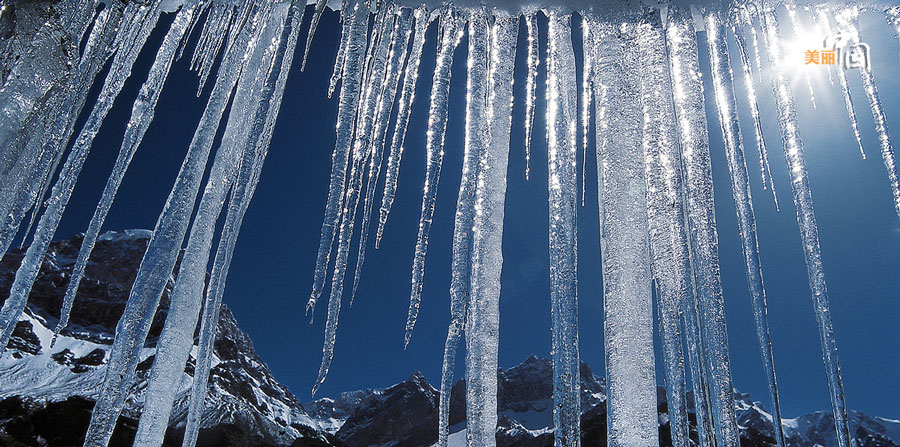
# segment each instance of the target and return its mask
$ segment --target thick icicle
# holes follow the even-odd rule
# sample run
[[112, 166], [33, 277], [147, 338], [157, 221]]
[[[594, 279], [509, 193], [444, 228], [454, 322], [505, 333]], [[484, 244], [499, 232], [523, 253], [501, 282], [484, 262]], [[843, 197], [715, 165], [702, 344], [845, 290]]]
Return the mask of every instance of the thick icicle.
[[[312, 389], [313, 396], [326, 378], [333, 356], [347, 266], [356, 215], [361, 193], [365, 162], [368, 157], [375, 111], [378, 100], [376, 89], [382, 83], [390, 39], [381, 38], [391, 23], [384, 19], [384, 15], [376, 16], [375, 34], [371, 40], [366, 58], [364, 80], [357, 116], [350, 172], [343, 202], [343, 209], [341, 214], [334, 268], [328, 305], [328, 311], [323, 344], [323, 355], [316, 381]], [[368, 20], [368, 10], [360, 7], [355, 13], [360, 15], [357, 20]]]
[[[282, 89], [285, 85], [279, 64], [285, 60], [278, 53], [285, 38], [284, 31], [291, 28], [283, 26], [292, 4], [281, 3], [274, 6], [266, 22], [257, 24], [262, 29], [248, 66], [255, 69], [243, 71], [239, 81], [228, 123], [201, 199], [171, 298], [167, 318], [157, 345], [157, 350], [147, 387], [146, 397], [135, 438], [135, 446], [148, 447], [160, 445], [166, 432], [172, 407], [178, 387], [171, 386], [181, 377], [193, 343], [193, 337], [202, 301], [209, 257], [218, 218], [239, 167], [244, 176], [236, 188], [244, 187], [258, 168], [257, 144], [268, 144], [257, 139], [266, 132], [269, 107], [279, 105], [282, 91], [276, 90], [276, 85]], [[293, 9], [303, 9], [296, 5]]]
[[[325, 278], [337, 227], [341, 216], [340, 211], [345, 193], [345, 186], [357, 109], [360, 99], [359, 91], [362, 78], [363, 58], [366, 48], [366, 33], [353, 33], [350, 39], [347, 56], [348, 60], [348, 72], [345, 76], [340, 95], [337, 121], [335, 146], [332, 155], [332, 164], [330, 183], [319, 244], [311, 294], [306, 306], [306, 311], [311, 317], [317, 301], [324, 288]], [[350, 20], [358, 21], [360, 27], [366, 27], [368, 22], [368, 13], [361, 1], [355, 0]]]
[[376, 187], [381, 171], [386, 133], [398, 86], [400, 70], [406, 55], [411, 30], [412, 10], [404, 8], [397, 13], [391, 36], [390, 49], [388, 56], [388, 64], [381, 82], [381, 89], [376, 108], [376, 113], [373, 129], [371, 156], [364, 199], [364, 210], [360, 230], [359, 248], [350, 301], [351, 307], [355, 298], [365, 257]]
[[553, 412], [555, 447], [580, 447], [580, 394], [581, 390], [577, 322], [577, 210], [578, 198], [577, 165], [577, 124], [578, 116], [576, 72], [571, 30], [571, 15], [558, 11], [549, 11], [547, 64], [546, 113], [548, 147], [549, 239], [552, 345], [551, 353], [553, 370]]
[[272, 98], [269, 105], [262, 135], [255, 144], [255, 157], [250, 164], [246, 155], [240, 169], [231, 197], [221, 239], [215, 257], [204, 304], [201, 322], [198, 358], [191, 390], [191, 395], [185, 431], [183, 447], [192, 447], [196, 444], [207, 386], [221, 304], [231, 259], [243, 218], [255, 190], [266, 155], [280, 106], [288, 73], [291, 67], [305, 8], [302, 0], [295, 0], [292, 4], [289, 13], [288, 24], [282, 32], [288, 34], [285, 46], [280, 55], [282, 59]]
[[656, 295], [667, 397], [669, 422], [673, 447], [690, 447], [686, 397], [686, 384], [682, 343], [681, 312], [683, 304], [688, 298], [690, 284], [690, 262], [685, 230], [682, 190], [681, 161], [669, 69], [667, 62], [665, 35], [658, 12], [647, 16], [638, 40], [641, 56], [647, 67], [641, 73], [640, 84], [643, 108], [643, 157], [647, 188], [646, 195], [652, 272], [658, 287]]
[[525, 153], [526, 163], [525, 173], [526, 181], [530, 176], [530, 153], [535, 109], [536, 93], [536, 80], [538, 67], [540, 59], [539, 54], [538, 26], [537, 17], [538, 12], [534, 11], [526, 16], [527, 38], [527, 55], [526, 66], [525, 121], [524, 125], [525, 133]]
[[[887, 125], [887, 121], [875, 83], [874, 76], [868, 69], [858, 69], [865, 93], [868, 100], [873, 117], [877, 136], [880, 144], [883, 161], [887, 171], [895, 210], [900, 218], [900, 184], [898, 184], [898, 169]], [[837, 15], [837, 19], [842, 29], [849, 37], [850, 46], [847, 51], [867, 51], [855, 46], [859, 44], [859, 35], [857, 23], [859, 11], [856, 7], [852, 7]], [[870, 57], [867, 53], [864, 57]]]
[[378, 225], [376, 230], [375, 247], [378, 248], [383, 235], [384, 228], [393, 203], [398, 183], [399, 170], [403, 152], [406, 133], [414, 97], [425, 37], [425, 33], [432, 17], [426, 8], [423, 6], [416, 9], [415, 15], [416, 23], [411, 52], [404, 72], [400, 100], [388, 158]]
[[196, 3], [188, 3], [179, 11], [158, 52], [147, 79], [141, 88], [132, 109], [132, 114], [125, 132], [122, 145], [111, 174], [83, 239], [76, 262], [72, 271], [63, 301], [59, 322], [54, 331], [53, 342], [66, 325], [86, 266], [103, 224], [130, 163], [144, 135], [153, 119], [155, 108], [173, 60], [177, 48], [196, 10]]
[[[453, 383], [459, 337], [464, 329], [468, 301], [478, 299], [470, 294], [473, 248], [472, 244], [476, 207], [476, 187], [478, 183], [478, 172], [488, 146], [490, 128], [488, 102], [489, 17], [480, 9], [469, 17], [468, 28], [468, 39], [464, 154], [460, 185], [456, 203], [452, 241], [451, 281], [450, 288], [450, 321], [444, 347], [442, 369], [441, 392], [439, 405], [439, 446], [447, 447], [449, 428], [450, 392]], [[484, 403], [480, 396], [478, 400], [471, 402], [476, 407], [470, 412], [473, 419], [484, 415], [479, 410]], [[474, 385], [481, 384], [479, 375]], [[474, 423], [480, 424], [484, 421], [480, 420]]]
[[[713, 197], [707, 124], [695, 29], [690, 13], [676, 7], [669, 9], [666, 40], [668, 46], [673, 96], [680, 140], [685, 213], [690, 219], [688, 223], [695, 222], [693, 229], [698, 229], [697, 224], [709, 224], [698, 228], [702, 231], [695, 234], [688, 224], [688, 256], [696, 238], [705, 239], [712, 237], [715, 244], [715, 232], [707, 233], [708, 229], [714, 229]], [[705, 357], [705, 346], [700, 326], [699, 291], [704, 279], [715, 273], [704, 266], [702, 257], [696, 261], [689, 256], [691, 263], [690, 287], [683, 303], [683, 319], [697, 423], [699, 444], [704, 447], [716, 447], [714, 423], [711, 408], [710, 390]]]
[[426, 134], [426, 154], [427, 160], [420, 219], [412, 269], [410, 303], [403, 346], [408, 345], [416, 320], [422, 293], [425, 257], [427, 252], [428, 241], [434, 210], [443, 156], [443, 150], [447, 121], [451, 69], [454, 51], [462, 37], [464, 29], [464, 19], [461, 13], [453, 9], [442, 12], [440, 43], [433, 78], [428, 123]]
[[604, 329], [606, 345], [606, 365], [608, 385], [608, 442], [611, 447], [654, 447], [658, 445], [655, 366], [653, 350], [653, 334], [651, 284], [643, 160], [641, 99], [638, 85], [642, 63], [639, 58], [637, 39], [643, 31], [635, 15], [609, 17], [610, 22], [601, 22], [597, 28], [597, 80], [601, 85], [596, 120], [600, 127], [597, 134], [598, 155], [597, 159], [604, 300]]
[[[862, 159], [866, 159], [866, 154], [863, 147], [856, 114], [852, 99], [851, 94], [844, 70], [840, 67], [835, 70], [841, 87], [845, 108], [847, 112], [850, 125], [857, 143]], [[827, 35], [832, 35], [832, 29], [829, 17], [829, 10], [823, 7], [819, 9], [818, 14], [821, 23], [825, 29]]]
[[23, 310], [47, 250], [56, 230], [95, 137], [102, 123], [112, 106], [114, 99], [118, 96], [144, 43], [154, 27], [159, 16], [157, 9], [157, 1], [150, 5], [143, 6], [128, 16], [127, 26], [120, 32], [133, 34], [122, 42], [121, 46], [113, 61], [97, 103], [88, 118], [72, 149], [52, 190], [47, 207], [38, 224], [33, 242], [28, 248], [11, 287], [9, 297], [0, 310], [0, 353], [4, 350]]
[[[143, 258], [122, 317], [117, 325], [115, 341], [111, 350], [107, 370], [85, 439], [84, 447], [106, 447], [134, 377], [136, 367], [162, 293], [172, 274], [178, 252], [181, 248], [215, 134], [240, 72], [247, 65], [251, 46], [252, 30], [245, 28], [238, 35], [234, 44], [228, 50], [222, 65], [222, 75], [218, 77], [177, 178], [157, 223]], [[266, 15], [265, 8], [254, 15]]]
[[479, 164], [475, 207], [476, 213], [473, 227], [471, 289], [466, 319], [466, 365], [467, 447], [494, 447], [497, 419], [497, 380], [499, 329], [499, 301], [501, 289], [502, 249], [504, 208], [506, 193], [513, 87], [513, 69], [515, 61], [515, 45], [518, 26], [516, 18], [495, 12], [495, 23], [490, 27], [488, 91], [488, 113], [487, 120], [489, 144]]
[[[774, 365], [774, 356], [769, 332], [765, 292], [758, 250], [755, 215], [752, 204], [752, 198], [741, 133], [739, 128], [729, 54], [725, 46], [725, 29], [716, 15], [711, 14], [706, 18], [712, 78], [720, 124], [724, 135], [726, 153], [744, 258], [759, 347], [765, 371], [772, 407], [775, 438], [778, 446], [785, 446], [783, 430], [781, 422], [781, 412]], [[744, 60], [742, 43], [739, 39], [738, 44]], [[757, 116], [754, 121], [759, 126]], [[748, 80], [749, 76], [745, 71]]]
[[763, 13], [763, 23], [772, 69], [773, 88], [784, 147], [785, 158], [791, 175], [791, 183], [807, 268], [814, 307], [818, 323], [832, 406], [838, 447], [851, 447], [851, 443], [846, 405], [840, 373], [840, 368], [822, 262], [816, 221], [806, 168], [803, 146], [800, 138], [795, 106], [789, 79], [781, 67], [782, 55], [775, 14], [773, 10], [767, 10]]
[[770, 187], [776, 210], [779, 208], [778, 201], [773, 178], [769, 166], [767, 148], [764, 137], [754, 81], [749, 57], [746, 50], [746, 46], [744, 36], [738, 28], [733, 26], [732, 28], [739, 55], [747, 97], [754, 125], [754, 130], [759, 158], [763, 189]]
[[488, 39], [488, 18], [482, 10], [469, 17], [468, 34], [466, 115], [464, 154], [460, 186], [457, 198], [452, 241], [451, 280], [450, 290], [450, 322], [444, 348], [439, 408], [439, 446], [447, 447], [449, 431], [450, 392], [453, 383], [457, 347], [465, 322], [466, 308], [470, 295], [473, 228], [476, 210], [475, 205], [478, 170], [489, 144], [488, 75]]

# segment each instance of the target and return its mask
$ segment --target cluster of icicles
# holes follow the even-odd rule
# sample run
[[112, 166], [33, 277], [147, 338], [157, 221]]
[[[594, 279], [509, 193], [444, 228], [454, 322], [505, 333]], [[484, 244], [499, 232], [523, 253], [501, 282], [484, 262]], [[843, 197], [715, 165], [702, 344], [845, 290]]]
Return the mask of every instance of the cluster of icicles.
[[[686, 390], [690, 373], [701, 446], [738, 446], [717, 248], [709, 148], [696, 33], [705, 30], [719, 122], [723, 132], [759, 343], [768, 381], [778, 447], [784, 443], [752, 203], [730, 58], [737, 53], [753, 121], [764, 184], [775, 194], [756, 99], [758, 82], [771, 81], [822, 344], [839, 447], [850, 447], [850, 436], [812, 203], [790, 81], [783, 67], [775, 5], [749, 3], [717, 9], [623, 7], [578, 11], [547, 9], [516, 14], [489, 8], [410, 8], [385, 1], [343, 0], [341, 40], [328, 93], [340, 86], [333, 162], [309, 313], [325, 288], [326, 271], [334, 254], [323, 359], [314, 391], [325, 379], [332, 356], [357, 211], [361, 208], [360, 240], [351, 296], [355, 295], [372, 225], [377, 249], [392, 205], [427, 30], [436, 21], [438, 37], [429, 103], [424, 191], [414, 257], [406, 342], [415, 324], [422, 291], [425, 260], [443, 157], [453, 54], [466, 33], [468, 37], [464, 160], [454, 223], [450, 298], [451, 322], [446, 339], [440, 402], [440, 445], [447, 445], [450, 388], [459, 338], [466, 334], [467, 443], [470, 447], [495, 445], [501, 247], [515, 69], [526, 71], [525, 153], [530, 153], [538, 68], [546, 70], [546, 139], [548, 144], [554, 424], [556, 446], [579, 446], [580, 401], [576, 279], [577, 152], [597, 150], [604, 298], [609, 443], [629, 447], [658, 445], [653, 340], [652, 296], [657, 297], [672, 441], [676, 447], [689, 447]], [[56, 335], [65, 327], [85, 266], [126, 170], [149, 125], [173, 59], [183, 56], [188, 37], [199, 32], [191, 63], [200, 76], [200, 90], [213, 74], [210, 97], [143, 259], [115, 337], [104, 382], [83, 445], [106, 446], [126, 399], [153, 317], [190, 229], [149, 381], [135, 445], [160, 446], [170, 418], [177, 389], [199, 319], [201, 332], [184, 445], [193, 446], [199, 429], [221, 299], [236, 239], [267, 153], [305, 13], [312, 13], [305, 46], [307, 52], [326, 2], [306, 8], [306, 1], [190, 0], [176, 6], [161, 0], [110, 2], [98, 9], [93, 0], [61, 2], [64, 25], [45, 23], [33, 43], [68, 41], [75, 55], [69, 64], [44, 57], [38, 47], [13, 68], [0, 92], [3, 180], [0, 184], [0, 254], [6, 253], [23, 223], [33, 238], [0, 313], [0, 345], [7, 345], [94, 139], [162, 13], [175, 14], [133, 107], [116, 163], [86, 233], [68, 286]], [[859, 71], [872, 112], [895, 204], [900, 212], [897, 171], [884, 116], [871, 72]], [[811, 17], [825, 30], [846, 32], [856, 40], [856, 7], [832, 11], [817, 7]], [[95, 104], [77, 135], [74, 128], [91, 86], [106, 63], [110, 66]], [[215, 135], [231, 102], [222, 140], [211, 162], [209, 178], [196, 205]], [[836, 69], [855, 136], [860, 139], [845, 72]], [[216, 225], [224, 209], [224, 223], [206, 284]], [[572, 30], [579, 25], [583, 62], [576, 67]], [[884, 11], [900, 35], [900, 8]], [[383, 195], [377, 215], [375, 191], [384, 167]], [[796, 29], [798, 8], [787, 3], [788, 23]], [[515, 67], [515, 51], [527, 51], [526, 66]], [[547, 35], [538, 34], [538, 14], [547, 17]], [[515, 48], [520, 30], [528, 33], [525, 48]], [[546, 54], [539, 54], [539, 39], [546, 39]], [[594, 131], [596, 148], [584, 136]], [[738, 45], [728, 50], [729, 33]]]

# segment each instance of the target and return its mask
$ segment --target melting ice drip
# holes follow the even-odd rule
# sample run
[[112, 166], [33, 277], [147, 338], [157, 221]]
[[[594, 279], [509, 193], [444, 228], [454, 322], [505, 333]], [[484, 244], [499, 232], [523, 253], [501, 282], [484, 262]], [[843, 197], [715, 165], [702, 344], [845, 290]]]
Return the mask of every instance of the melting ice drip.
[[[723, 134], [762, 360], [767, 373], [777, 444], [785, 446], [746, 158], [737, 113], [731, 57], [736, 50], [753, 121], [763, 183], [776, 197], [756, 99], [766, 54], [774, 97], [819, 327], [839, 446], [850, 447], [849, 429], [812, 202], [790, 80], [784, 62], [777, 12], [785, 11], [796, 33], [801, 12], [828, 34], [839, 33], [857, 44], [859, 7], [755, 3], [720, 5], [589, 3], [538, 9], [504, 2], [492, 8], [464, 0], [455, 5], [407, 5], [384, 1], [342, 0], [340, 7], [342, 33], [328, 94], [341, 82], [332, 169], [308, 311], [311, 317], [333, 264], [322, 364], [313, 391], [325, 380], [332, 358], [355, 223], [360, 219], [357, 263], [350, 294], [355, 295], [372, 225], [376, 226], [374, 246], [379, 246], [394, 200], [427, 29], [438, 26], [437, 58], [429, 94], [425, 179], [413, 268], [406, 342], [412, 334], [421, 298], [426, 254], [442, 165], [453, 55], [463, 36], [468, 35], [464, 163], [454, 222], [450, 300], [451, 320], [445, 345], [440, 398], [440, 445], [447, 444], [450, 390], [459, 339], [466, 334], [467, 442], [471, 447], [495, 444], [501, 250], [514, 71], [525, 70], [525, 154], [530, 154], [539, 67], [544, 65], [548, 146], [554, 419], [556, 446], [579, 446], [579, 372], [576, 265], [577, 151], [597, 150], [607, 360], [609, 442], [616, 446], [658, 446], [651, 287], [655, 283], [673, 445], [689, 447], [685, 379], [691, 376], [701, 445], [738, 447], [718, 257], [709, 148], [696, 34], [705, 31], [717, 112]], [[147, 249], [116, 334], [105, 380], [84, 444], [105, 447], [124, 404], [152, 319], [186, 236], [187, 244], [152, 370], [135, 445], [157, 446], [162, 442], [176, 395], [169, 384], [181, 375], [199, 318], [202, 336], [183, 445], [192, 446], [198, 433], [219, 307], [236, 238], [263, 166], [305, 13], [312, 13], [302, 67], [327, 0], [306, 8], [306, 1], [155, 0], [108, 3], [99, 9], [93, 0], [64, 0], [59, 3], [3, 3], [0, 26], [9, 28], [17, 9], [47, 7], [60, 11], [31, 29], [3, 32], [3, 48], [24, 49], [2, 72], [0, 139], [6, 151], [0, 156], [0, 254], [5, 253], [32, 209], [25, 233], [35, 232], [0, 315], [0, 345], [7, 345], [94, 139], [161, 14], [175, 14], [132, 109], [116, 163], [89, 225], [66, 293], [57, 333], [65, 327], [90, 253], [130, 162], [148, 128], [172, 61], [183, 55], [188, 37], [200, 34], [190, 62], [200, 77], [200, 91], [213, 74], [209, 100]], [[873, 74], [859, 69], [897, 210], [900, 215], [897, 167]], [[75, 136], [75, 122], [84, 107], [89, 89], [110, 59], [110, 68], [85, 124]], [[836, 70], [852, 129], [863, 151], [845, 72]], [[199, 203], [195, 203], [228, 102], [232, 106]], [[866, 9], [883, 13], [900, 37], [900, 8], [870, 3]], [[226, 213], [208, 285], [205, 281], [217, 219]], [[582, 64], [576, 66], [572, 31], [580, 28]], [[597, 146], [576, 143], [590, 133], [593, 116]], [[384, 168], [384, 188], [379, 206], [374, 193]], [[515, 51], [527, 52], [527, 64], [515, 68]], [[547, 18], [547, 35], [538, 33], [538, 14]], [[525, 48], [515, 48], [520, 28], [527, 33]], [[539, 39], [546, 40], [547, 55], [539, 55]]]

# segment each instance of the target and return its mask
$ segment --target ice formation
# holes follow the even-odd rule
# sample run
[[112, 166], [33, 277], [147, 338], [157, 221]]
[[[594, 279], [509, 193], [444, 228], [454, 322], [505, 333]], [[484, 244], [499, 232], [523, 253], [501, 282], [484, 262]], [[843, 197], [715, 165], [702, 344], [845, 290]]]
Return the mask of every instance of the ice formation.
[[[686, 392], [689, 384], [694, 394], [700, 446], [739, 446], [719, 266], [709, 142], [699, 53], [708, 52], [715, 110], [722, 131], [762, 363], [768, 381], [778, 446], [784, 446], [764, 284], [738, 102], [745, 99], [750, 110], [763, 187], [775, 191], [758, 102], [759, 95], [773, 94], [820, 334], [839, 447], [850, 447], [849, 428], [816, 224], [790, 76], [782, 62], [782, 40], [811, 21], [821, 29], [840, 32], [848, 46], [860, 46], [857, 18], [862, 10], [883, 14], [900, 37], [900, 7], [877, 3], [811, 5], [767, 1], [654, 3], [574, 0], [543, 4], [465, 0], [450, 3], [377, 0], [304, 1], [155, 0], [99, 3], [92, 0], [63, 0], [43, 6], [56, 12], [40, 16], [41, 4], [2, 3], [0, 26], [11, 27], [0, 40], [5, 57], [0, 75], [0, 142], [0, 254], [5, 254], [18, 234], [33, 235], [0, 316], [0, 341], [5, 346], [18, 320], [98, 130], [158, 23], [168, 27], [133, 107], [116, 163], [90, 222], [66, 294], [56, 335], [66, 326], [83, 272], [123, 177], [148, 128], [173, 60], [188, 54], [202, 91], [208, 79], [213, 83], [209, 99], [167, 201], [160, 214], [118, 328], [84, 446], [107, 446], [163, 291], [173, 282], [171, 305], [158, 345], [135, 444], [160, 445], [176, 398], [169, 384], [181, 374], [199, 323], [200, 347], [183, 445], [193, 446], [198, 432], [218, 311], [240, 226], [260, 176], [294, 56], [305, 41], [300, 64], [303, 68], [320, 19], [327, 6], [340, 11], [342, 34], [327, 93], [337, 93], [338, 108], [331, 171], [308, 311], [311, 317], [332, 270], [322, 362], [313, 392], [325, 381], [333, 357], [352, 241], [360, 240], [349, 300], [356, 294], [373, 224], [378, 249], [394, 202], [407, 132], [426, 132], [426, 161], [405, 341], [411, 339], [422, 297], [426, 257], [443, 161], [454, 54], [466, 36], [465, 144], [452, 238], [451, 319], [444, 348], [439, 417], [439, 445], [448, 445], [449, 395], [460, 337], [466, 340], [467, 445], [481, 447], [495, 444], [500, 279], [511, 126], [524, 126], [525, 177], [530, 178], [532, 140], [543, 132], [548, 152], [548, 252], [550, 267], [555, 446], [580, 446], [576, 209], [585, 196], [584, 160], [596, 150], [604, 302], [609, 441], [614, 446], [658, 446], [653, 299], [655, 295], [673, 446], [689, 447]], [[859, 71], [896, 210], [900, 216], [900, 185], [886, 114], [870, 70], [835, 68], [852, 131], [864, 157], [861, 133], [846, 76]], [[428, 93], [427, 129], [408, 129], [413, 100]], [[436, 52], [430, 92], [416, 92], [424, 52]], [[514, 74], [524, 78], [524, 122], [512, 123]], [[545, 94], [546, 129], [534, 129], [538, 94]], [[40, 18], [29, 28], [14, 21], [29, 8]], [[91, 84], [102, 85], [97, 101], [86, 101]], [[801, 96], [816, 103], [808, 76]], [[435, 48], [425, 45], [431, 27], [438, 28]], [[311, 16], [304, 41], [300, 35], [305, 13]], [[76, 127], [76, 118], [87, 108], [87, 122]], [[735, 87], [734, 66], [744, 89]], [[211, 150], [221, 128], [222, 142]], [[173, 273], [183, 245], [185, 255]], [[224, 227], [215, 226], [224, 211]]]

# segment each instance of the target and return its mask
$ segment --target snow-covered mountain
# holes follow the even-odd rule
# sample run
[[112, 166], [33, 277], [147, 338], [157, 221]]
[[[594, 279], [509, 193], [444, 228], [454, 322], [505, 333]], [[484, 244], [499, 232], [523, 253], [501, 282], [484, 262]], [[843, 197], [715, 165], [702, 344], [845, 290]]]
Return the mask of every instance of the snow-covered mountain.
[[[70, 324], [52, 347], [51, 340], [70, 272], [80, 246], [81, 236], [52, 244], [30, 298], [27, 310], [18, 323], [8, 348], [0, 358], [0, 445], [18, 442], [22, 445], [79, 445], [78, 437], [83, 436], [93, 403], [106, 372], [106, 365], [116, 326], [150, 235], [148, 230], [105, 233], [96, 246], [77, 297]], [[327, 440], [317, 422], [308, 416], [300, 403], [288, 389], [277, 382], [255, 351], [251, 340], [238, 326], [230, 310], [223, 306], [218, 327], [200, 445], [258, 445], [287, 446], [300, 439], [297, 445], [328, 445]], [[168, 303], [167, 292], [163, 298], [137, 369], [137, 379], [118, 427], [114, 444], [129, 445], [141, 407], [152, 362], [156, 339], [161, 329]], [[196, 345], [182, 377], [168, 440], [177, 445], [183, 427], [197, 350]], [[20, 249], [5, 256], [0, 264], [0, 301], [5, 300], [23, 253]], [[37, 422], [44, 418], [58, 419], [53, 424], [44, 426]]]
[[[115, 328], [149, 237], [148, 230], [105, 233], [98, 243], [79, 292], [70, 325], [51, 348], [50, 342], [69, 274], [81, 242], [81, 236], [53, 243], [34, 287], [26, 313], [19, 322], [7, 349], [0, 357], [0, 446], [63, 446], [80, 445], [105, 367]], [[227, 307], [223, 307], [217, 333], [214, 359], [199, 445], [211, 446], [238, 446], [429, 447], [437, 440], [438, 392], [419, 372], [392, 387], [345, 392], [334, 398], [323, 398], [303, 405], [283, 386], [276, 381]], [[497, 437], [499, 447], [552, 447], [552, 368], [548, 359], [533, 356], [513, 368], [499, 370], [498, 404], [500, 416]], [[164, 295], [138, 368], [138, 378], [111, 445], [131, 445], [156, 344], [168, 304], [168, 294]], [[583, 362], [581, 368], [583, 446], [606, 445], [605, 383]], [[817, 412], [784, 421], [789, 447], [835, 447], [832, 416], [827, 412]], [[736, 406], [744, 447], [766, 447], [774, 445], [771, 416], [747, 394], [735, 393]], [[869, 416], [851, 411], [851, 429], [859, 447], [897, 447], [900, 443], [900, 421]], [[193, 376], [195, 349], [182, 377], [172, 426], [167, 434], [167, 445], [180, 445], [188, 390]], [[450, 418], [452, 446], [465, 446], [465, 383], [459, 380], [452, 389]], [[22, 250], [11, 252], [0, 261], [0, 302], [4, 301], [22, 255]], [[658, 389], [661, 445], [671, 445], [668, 432], [665, 391]]]
[[[344, 392], [337, 399], [323, 398], [304, 405], [311, 417], [319, 420], [322, 427], [345, 447], [368, 446], [374, 445], [400, 447], [427, 446], [418, 439], [436, 439], [438, 391], [426, 381], [421, 374], [417, 373], [405, 381], [388, 388]], [[513, 368], [499, 370], [498, 405], [500, 415], [497, 439], [499, 447], [541, 447], [553, 445], [552, 422], [552, 369], [550, 360], [533, 356]], [[581, 363], [582, 411], [582, 445], [606, 445], [606, 408], [605, 385], [602, 379], [594, 375], [587, 363]], [[829, 412], [817, 412], [784, 421], [788, 447], [836, 447], [833, 419]], [[747, 394], [735, 392], [738, 421], [742, 431], [742, 447], [774, 447], [772, 418], [760, 402], [754, 402]], [[900, 421], [870, 416], [851, 410], [851, 429], [858, 447], [895, 447], [900, 445]], [[465, 383], [459, 380], [453, 388], [451, 396], [451, 447], [465, 446]], [[665, 389], [660, 387], [658, 393], [661, 446], [670, 446]], [[696, 428], [692, 426], [692, 436], [696, 442]], [[408, 419], [415, 417], [415, 423], [410, 424]]]

